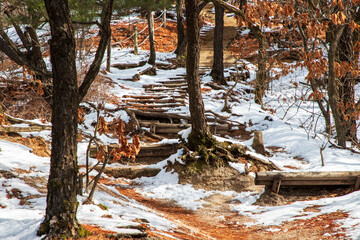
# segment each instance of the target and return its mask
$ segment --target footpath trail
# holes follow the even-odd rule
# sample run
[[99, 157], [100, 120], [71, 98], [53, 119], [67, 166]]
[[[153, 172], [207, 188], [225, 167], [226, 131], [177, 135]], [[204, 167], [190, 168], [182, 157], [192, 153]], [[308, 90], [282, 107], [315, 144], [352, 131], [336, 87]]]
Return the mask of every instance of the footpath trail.
[[[223, 41], [224, 66], [226, 68], [234, 66], [235, 62], [235, 58], [228, 49], [228, 47], [231, 42], [237, 35], [237, 23], [236, 18], [229, 14], [225, 14], [224, 17]], [[206, 30], [202, 32], [201, 36], [202, 42], [201, 41], [200, 58], [200, 68], [211, 68], [213, 64], [214, 35], [214, 28], [211, 26], [210, 31], [208, 27]], [[214, 14], [210, 7], [206, 7], [203, 11], [205, 16], [211, 20], [211, 22], [214, 22]]]

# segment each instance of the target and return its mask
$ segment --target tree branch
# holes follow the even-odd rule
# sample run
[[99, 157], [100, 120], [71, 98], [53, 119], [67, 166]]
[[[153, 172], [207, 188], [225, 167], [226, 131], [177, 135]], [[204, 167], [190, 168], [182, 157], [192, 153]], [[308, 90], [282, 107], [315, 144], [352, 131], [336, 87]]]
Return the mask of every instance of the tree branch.
[[105, 51], [108, 44], [108, 41], [110, 41], [111, 33], [110, 23], [113, 9], [113, 6], [114, 0], [108, 0], [106, 4], [104, 16], [102, 20], [100, 31], [101, 37], [99, 45], [95, 55], [95, 57], [79, 89], [79, 97], [78, 102], [80, 103], [86, 95], [91, 85], [95, 79], [95, 78], [99, 72], [101, 65], [102, 60], [104, 56]]

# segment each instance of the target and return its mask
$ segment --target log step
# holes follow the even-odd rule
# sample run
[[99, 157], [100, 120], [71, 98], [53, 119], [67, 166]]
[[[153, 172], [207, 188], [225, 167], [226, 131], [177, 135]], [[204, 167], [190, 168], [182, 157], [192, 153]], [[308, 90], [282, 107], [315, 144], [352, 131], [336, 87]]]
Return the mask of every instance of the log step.
[[151, 84], [147, 85], [143, 85], [143, 88], [148, 89], [167, 89], [171, 90], [176, 89], [187, 89], [187, 84], [166, 84], [168, 85], [162, 84]]
[[[178, 146], [179, 148], [178, 144], [143, 144], [141, 145], [140, 146], [140, 151], [136, 157], [135, 161], [136, 163], [149, 164], [153, 164], [163, 160], [167, 158], [171, 155], [177, 152]], [[94, 145], [90, 147], [90, 157], [95, 158], [96, 154], [99, 150], [97, 146]], [[110, 151], [115, 147], [118, 145], [112, 144], [106, 146], [108, 150], [109, 151]], [[126, 160], [128, 159], [123, 159]]]
[[4, 125], [0, 128], [0, 132], [38, 132], [46, 130], [50, 130], [52, 129], [51, 126], [42, 126], [38, 125], [28, 126], [16, 126], [8, 125]]
[[[192, 124], [179, 124], [161, 123], [157, 122], [141, 121], [140, 124], [141, 127], [150, 128], [150, 131], [155, 134], [161, 135], [165, 134], [170, 135], [176, 134], [176, 135], [182, 130], [189, 128]], [[213, 134], [218, 134], [223, 135], [227, 134], [231, 127], [229, 124], [221, 124], [219, 125], [209, 125], [210, 129]]]
[[257, 185], [261, 185], [272, 186], [272, 190], [277, 193], [281, 186], [333, 186], [340, 185], [346, 186], [355, 185], [355, 190], [359, 190], [360, 180], [360, 171], [339, 171], [337, 172], [259, 172], [256, 174], [255, 183]]
[[157, 83], [161, 83], [166, 85], [167, 84], [187, 84], [186, 80], [171, 80], [167, 81], [160, 81]]
[[[157, 175], [161, 170], [162, 169], [155, 168], [151, 168], [139, 166], [130, 166], [128, 167], [106, 167], [104, 171], [105, 174], [116, 178], [122, 178], [133, 179], [143, 177], [153, 177]], [[101, 168], [101, 166], [94, 168], [99, 171]]]
[[132, 110], [137, 110], [145, 112], [154, 113], [164, 113], [169, 110], [167, 109], [162, 109], [152, 108], [140, 107], [130, 106], [128, 107]]
[[130, 107], [134, 107], [149, 108], [174, 108], [182, 106], [186, 106], [185, 105], [184, 103], [177, 103], [161, 104], [141, 104], [141, 103], [139, 104], [130, 102], [130, 103], [126, 104]]
[[175, 92], [182, 94], [188, 93], [187, 92], [187, 88], [146, 88], [145, 92], [169, 92], [169, 91], [173, 94]]
[[143, 98], [137, 99], [133, 98], [135, 99], [128, 99], [123, 101], [126, 103], [170, 103], [177, 103], [184, 104], [185, 102], [185, 100], [181, 98], [162, 99], [151, 99], [149, 98], [145, 99]]
[[128, 98], [143, 99], [161, 99], [166, 98], [169, 96], [159, 95], [123, 95], [122, 98]]

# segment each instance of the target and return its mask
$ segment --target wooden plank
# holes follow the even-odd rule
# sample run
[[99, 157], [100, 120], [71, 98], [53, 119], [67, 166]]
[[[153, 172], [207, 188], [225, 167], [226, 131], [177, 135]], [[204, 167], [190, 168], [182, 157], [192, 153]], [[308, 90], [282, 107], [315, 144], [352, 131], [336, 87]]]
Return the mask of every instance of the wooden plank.
[[[343, 179], [341, 180], [325, 180], [309, 181], [305, 180], [301, 181], [292, 181], [282, 180], [281, 183], [282, 186], [320, 186], [325, 185], [330, 186], [335, 185], [333, 186], [340, 185], [354, 185], [355, 181], [356, 180], [347, 179]], [[255, 181], [255, 185], [261, 185], [272, 186], [274, 181], [269, 181], [263, 182]]]
[[298, 180], [301, 179], [311, 179], [328, 178], [349, 177], [355, 177], [360, 175], [360, 171], [335, 171], [333, 172], [258, 172], [256, 176], [259, 180], [271, 180], [276, 176], [281, 176], [283, 180], [284, 179], [289, 179], [287, 180], [294, 179]]
[[126, 104], [130, 107], [148, 108], [171, 108], [180, 107], [186, 105], [183, 103], [177, 103], [161, 104], [141, 104], [133, 103], [129, 102], [131, 103]]
[[281, 186], [307, 186], [336, 185], [354, 185], [359, 188], [360, 182], [360, 171], [340, 171], [338, 172], [259, 172], [256, 174], [255, 183], [257, 185], [261, 185], [274, 186], [274, 181], [281, 178]]
[[122, 98], [128, 98], [143, 99], [161, 99], [166, 98], [169, 96], [159, 95], [123, 95]]
[[169, 83], [167, 84], [181, 84], [186, 83], [187, 84], [186, 80], [170, 80], [166, 81], [159, 81], [159, 83], [165, 84]]
[[130, 99], [124, 100], [124, 102], [129, 103], [179, 103], [184, 104], [185, 102], [185, 100], [180, 98], [162, 99], [152, 99], [148, 98], [144, 99], [145, 98], [138, 98], [140, 99], [133, 98], [135, 99]]

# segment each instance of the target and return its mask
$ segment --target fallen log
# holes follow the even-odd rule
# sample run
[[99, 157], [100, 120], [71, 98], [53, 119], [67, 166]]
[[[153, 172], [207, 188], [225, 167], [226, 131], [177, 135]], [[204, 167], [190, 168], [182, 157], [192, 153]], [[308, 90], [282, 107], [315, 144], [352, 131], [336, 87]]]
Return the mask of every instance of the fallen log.
[[[140, 151], [136, 157], [135, 162], [138, 163], [156, 163], [167, 158], [171, 155], [177, 152], [178, 146], [178, 144], [148, 144], [146, 145], [141, 145], [140, 147]], [[95, 158], [97, 153], [100, 149], [95, 145], [94, 145], [90, 147], [90, 157]], [[117, 147], [117, 145], [115, 144], [106, 145], [108, 152], [111, 152], [113, 148]], [[124, 161], [130, 160], [125, 158], [124, 157]], [[113, 160], [111, 159], [110, 159], [109, 163]]]
[[119, 69], [121, 69], [119, 70], [132, 68], [144, 66], [147, 62], [148, 61], [142, 61], [138, 63], [122, 63], [114, 64], [111, 66]]
[[[143, 177], [152, 177], [157, 175], [161, 170], [162, 169], [155, 168], [151, 168], [136, 166], [132, 166], [128, 167], [109, 167], [105, 168], [104, 173], [110, 176], [117, 178], [124, 178], [133, 179]], [[102, 167], [100, 166], [94, 168], [98, 170]]]
[[4, 115], [6, 116], [6, 121], [11, 124], [25, 124], [29, 126], [18, 126], [8, 125], [4, 125], [0, 128], [0, 132], [37, 132], [45, 130], [51, 130], [51, 126], [34, 123], [33, 122], [21, 119], [14, 118], [8, 115]]
[[36, 125], [25, 127], [27, 126], [19, 126], [5, 125], [0, 127], [0, 132], [38, 132], [46, 130], [51, 130], [51, 126], [42, 126]]
[[360, 171], [337, 171], [333, 172], [259, 172], [256, 174], [255, 183], [257, 185], [261, 185], [272, 186], [272, 190], [276, 193], [278, 193], [281, 186], [338, 186], [349, 186], [353, 185], [355, 190], [358, 190], [360, 186]]

